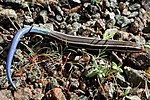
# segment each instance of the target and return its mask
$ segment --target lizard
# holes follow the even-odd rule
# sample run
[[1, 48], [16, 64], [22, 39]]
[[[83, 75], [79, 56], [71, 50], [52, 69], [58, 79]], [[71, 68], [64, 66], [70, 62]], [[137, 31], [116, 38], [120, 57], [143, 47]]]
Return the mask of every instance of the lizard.
[[127, 52], [139, 52], [143, 50], [143, 46], [137, 43], [128, 41], [109, 40], [103, 40], [92, 37], [88, 37], [76, 36], [70, 35], [60, 32], [47, 29], [39, 27], [32, 26], [30, 27], [26, 27], [19, 30], [15, 35], [12, 41], [10, 48], [8, 52], [6, 64], [6, 72], [8, 80], [14, 89], [16, 90], [16, 87], [11, 77], [11, 71], [10, 71], [13, 58], [14, 54], [15, 54], [16, 48], [21, 38], [26, 34], [32, 33], [36, 34], [47, 35], [51, 37], [60, 41], [67, 42], [69, 45], [83, 48], [83, 47], [88, 49], [97, 50], [103, 48], [107, 48], [109, 50], [113, 50]]

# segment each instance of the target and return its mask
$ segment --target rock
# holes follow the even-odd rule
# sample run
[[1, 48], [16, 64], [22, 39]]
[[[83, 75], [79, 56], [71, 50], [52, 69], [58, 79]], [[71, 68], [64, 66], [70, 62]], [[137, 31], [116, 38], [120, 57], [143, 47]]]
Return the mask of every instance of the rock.
[[134, 18], [130, 18], [130, 21], [131, 23], [135, 21]]
[[33, 90], [33, 95], [34, 93], [33, 98], [35, 100], [42, 100], [42, 99], [44, 96], [43, 92], [42, 94], [42, 89], [37, 88]]
[[35, 82], [35, 81], [40, 79], [41, 75], [41, 69], [40, 71], [39, 66], [32, 66], [32, 70], [28, 71], [26, 71], [28, 80], [31, 82]]
[[138, 34], [139, 27], [139, 23], [136, 21], [135, 21], [131, 23], [130, 32], [136, 34]]
[[80, 100], [87, 100], [89, 98], [86, 96], [82, 95], [77, 99]]
[[81, 32], [81, 35], [85, 37], [89, 37], [91, 34], [92, 33], [88, 30], [84, 30], [86, 31], [82, 30], [84, 31], [80, 30]]
[[88, 5], [87, 9], [89, 10], [89, 14], [92, 15], [96, 14], [98, 10], [98, 7], [94, 5]]
[[24, 2], [26, 0], [4, 0], [5, 3], [13, 3], [20, 4]]
[[109, 15], [110, 11], [107, 9], [103, 12], [102, 13], [102, 17], [107, 18]]
[[100, 20], [97, 20], [95, 24], [98, 29], [99, 27], [99, 30], [103, 30], [104, 31], [106, 29], [104, 21], [102, 19], [98, 19]]
[[121, 13], [119, 9], [114, 9], [115, 16], [116, 15], [121, 15]]
[[130, 41], [130, 40], [134, 38], [134, 35], [131, 33], [126, 32], [122, 31], [118, 31], [114, 36], [113, 39], [118, 40]]
[[24, 55], [23, 57], [21, 49], [17, 49], [16, 52], [15, 58], [18, 58], [19, 60], [23, 59]]
[[3, 35], [3, 37], [4, 41], [8, 42], [12, 41], [13, 35]]
[[[0, 88], [5, 88], [9, 87], [10, 84], [8, 83], [7, 76], [4, 76], [4, 74], [2, 71], [1, 73], [3, 76], [0, 77]], [[1, 67], [0, 65], [1, 69], [0, 70], [2, 70], [2, 67], [5, 68], [4, 66], [1, 65]]]
[[122, 15], [128, 16], [132, 13], [131, 12], [127, 10], [129, 9], [124, 9], [123, 8]]
[[71, 14], [67, 17], [67, 21], [68, 23], [77, 22], [79, 21], [81, 15], [77, 13], [73, 13]]
[[149, 0], [142, 0], [141, 3], [143, 7], [147, 10], [150, 10], [150, 4]]
[[72, 0], [72, 1], [77, 3], [81, 3], [81, 1], [79, 0]]
[[110, 4], [108, 0], [104, 0], [104, 1], [103, 5], [109, 8], [110, 6]]
[[144, 36], [145, 40], [150, 42], [150, 34], [148, 33], [144, 33]]
[[71, 95], [70, 100], [78, 100], [78, 95], [75, 93], [71, 93]]
[[146, 12], [147, 11], [143, 8], [142, 8], [140, 9], [139, 10], [139, 15], [145, 14]]
[[130, 84], [125, 80], [125, 77], [119, 73], [117, 73], [116, 78], [117, 78], [117, 82], [120, 86], [125, 87], [126, 87]]
[[40, 10], [40, 16], [42, 20], [43, 23], [46, 23], [48, 20], [48, 12], [46, 10], [42, 10], [41, 12]]
[[58, 22], [62, 22], [63, 20], [63, 16], [62, 16], [58, 14], [56, 14], [55, 17]]
[[140, 36], [136, 35], [138, 36], [134, 36], [132, 39], [132, 41], [136, 41], [134, 42], [141, 44], [145, 44], [146, 43], [146, 39], [145, 41], [144, 37]]
[[45, 94], [47, 99], [50, 100], [67, 100], [61, 89], [62, 88], [54, 88], [50, 90]]
[[4, 9], [0, 11], [0, 18], [8, 18], [9, 17], [13, 19], [17, 19], [17, 15], [15, 11], [16, 10], [10, 9]]
[[[86, 27], [94, 27], [96, 23], [97, 20], [95, 21], [95, 20], [91, 20], [86, 22], [86, 23], [83, 23], [83, 29], [88, 29]], [[84, 27], [85, 26], [85, 27]]]
[[92, 3], [85, 2], [83, 5], [84, 8], [86, 8]]
[[29, 16], [25, 16], [25, 24], [30, 24], [34, 22], [34, 19], [33, 18]]
[[119, 6], [119, 10], [121, 11], [125, 9], [126, 8], [126, 4], [124, 2], [120, 2], [118, 6]]
[[72, 24], [72, 30], [75, 30], [77, 32], [80, 27], [81, 27], [81, 23], [75, 22], [73, 23]]
[[130, 83], [132, 87], [137, 87], [138, 86], [140, 88], [145, 88], [145, 81], [147, 81], [147, 85], [149, 89], [150, 87], [150, 81], [147, 80], [143, 71], [137, 70], [129, 67], [125, 67], [124, 69], [127, 77], [128, 82]]
[[114, 19], [115, 17], [115, 13], [113, 12], [109, 12], [108, 14], [110, 19]]
[[14, 100], [12, 94], [10, 90], [1, 90], [0, 93], [0, 99], [3, 100]]
[[2, 36], [0, 34], [0, 43], [4, 43], [4, 40]]
[[106, 23], [106, 28], [107, 28], [110, 29], [108, 28], [113, 28], [116, 23], [116, 20], [114, 19], [109, 19]]
[[67, 32], [67, 34], [77, 36], [77, 31], [76, 30], [72, 30], [72, 31]]
[[141, 8], [141, 5], [137, 3], [134, 4], [129, 6], [129, 10], [133, 11], [137, 10]]
[[87, 65], [89, 62], [91, 58], [91, 56], [89, 54], [85, 53], [78, 61], [79, 63], [83, 65]]
[[150, 22], [150, 11], [147, 11], [141, 8], [139, 11], [139, 17], [143, 23], [145, 27], [146, 26], [148, 25], [148, 22]]
[[60, 23], [60, 27], [61, 29], [65, 29], [67, 27], [67, 23], [64, 21]]
[[64, 12], [62, 10], [60, 6], [55, 6], [56, 10], [57, 8], [58, 13], [60, 16], [64, 16]]
[[146, 33], [150, 34], [150, 27], [144, 27], [143, 32]]
[[71, 78], [70, 81], [71, 84], [70, 85], [71, 88], [78, 88], [79, 86], [80, 85], [78, 80], [73, 78]]
[[132, 22], [129, 21], [131, 20], [127, 18], [127, 17], [119, 15], [116, 15], [117, 24], [122, 27], [124, 27]]
[[1, 47], [0, 45], [0, 51], [2, 52], [4, 50], [2, 45]]
[[9, 100], [6, 96], [2, 95], [4, 94], [0, 92], [0, 96], [1, 100]]
[[115, 91], [115, 88], [112, 82], [106, 82], [104, 85], [104, 89], [107, 94], [107, 97], [113, 98], [113, 95]]
[[130, 18], [138, 16], [139, 12], [137, 11], [133, 12], [127, 17]]
[[94, 14], [91, 16], [93, 20], [94, 19], [99, 19], [101, 15], [99, 14], [101, 13], [97, 13], [95, 14]]
[[54, 26], [53, 22], [49, 22], [51, 23], [47, 23], [40, 25], [40, 27], [48, 29], [54, 31]]
[[[67, 32], [68, 32], [72, 31], [73, 28], [71, 24], [68, 24], [66, 28]], [[67, 33], [67, 34], [68, 34], [69, 33]]]
[[32, 93], [30, 88], [24, 87], [26, 88], [20, 88], [16, 91], [14, 92], [14, 96], [15, 100], [28, 100], [32, 99]]
[[145, 26], [144, 25], [143, 20], [142, 22], [141, 18], [137, 17], [136, 19], [135, 17], [135, 21], [137, 21], [139, 25], [139, 30], [138, 28], [139, 32], [142, 32]]
[[59, 87], [59, 85], [56, 79], [56, 78], [51, 77], [50, 83], [51, 87], [52, 88]]
[[126, 96], [124, 97], [128, 100], [142, 100], [136, 95], [132, 95], [134, 96]]
[[131, 54], [128, 58], [128, 63], [130, 67], [137, 69], [143, 69], [143, 70], [148, 68], [150, 65], [150, 53], [135, 53]]
[[82, 81], [80, 81], [80, 85], [79, 86], [82, 91], [86, 91], [87, 87], [86, 83]]
[[117, 0], [110, 0], [110, 7], [115, 8], [118, 4]]
[[85, 92], [79, 89], [77, 89], [73, 91], [75, 92], [75, 93], [79, 95], [85, 94]]

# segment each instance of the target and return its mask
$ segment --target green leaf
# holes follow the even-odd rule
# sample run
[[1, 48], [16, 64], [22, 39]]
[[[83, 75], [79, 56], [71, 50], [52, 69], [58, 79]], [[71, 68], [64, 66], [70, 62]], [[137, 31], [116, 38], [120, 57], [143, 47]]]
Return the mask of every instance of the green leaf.
[[123, 70], [114, 62], [112, 62], [112, 68], [117, 71], [119, 72], [123, 72]]
[[107, 29], [103, 35], [103, 40], [107, 40], [113, 37], [113, 36], [119, 31], [115, 28], [111, 29]]
[[131, 90], [131, 87], [127, 87], [125, 91], [124, 92], [123, 96], [127, 96]]
[[98, 75], [99, 71], [98, 69], [94, 69], [91, 71], [87, 74], [86, 73], [86, 77], [92, 77]]

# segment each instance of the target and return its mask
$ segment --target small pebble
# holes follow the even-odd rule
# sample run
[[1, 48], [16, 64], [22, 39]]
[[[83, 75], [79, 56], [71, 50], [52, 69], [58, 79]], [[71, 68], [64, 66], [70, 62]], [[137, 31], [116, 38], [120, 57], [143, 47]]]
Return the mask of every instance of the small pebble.
[[125, 9], [126, 8], [126, 4], [124, 2], [120, 2], [119, 5], [119, 10], [121, 11]]
[[137, 10], [141, 8], [141, 5], [136, 3], [134, 4], [129, 6], [129, 10], [133, 11]]
[[43, 23], [46, 23], [48, 20], [48, 12], [46, 10], [42, 10], [41, 12], [40, 10], [40, 16], [42, 19]]
[[123, 27], [131, 23], [130, 20], [129, 18], [128, 20], [128, 18], [124, 16], [116, 15], [117, 24], [118, 24], [122, 27]]
[[57, 14], [56, 15], [55, 17], [58, 22], [62, 22], [63, 21], [63, 17], [61, 15]]
[[16, 10], [10, 9], [4, 9], [0, 11], [0, 17], [4, 17], [5, 18], [9, 17], [15, 19], [17, 19], [17, 15], [15, 11]]
[[0, 34], [0, 43], [4, 43], [4, 40], [2, 36]]
[[33, 18], [29, 16], [25, 16], [25, 22], [26, 24], [30, 24], [34, 22], [34, 19]]
[[131, 12], [127, 10], [129, 9], [123, 9], [122, 14], [126, 16], [128, 16], [132, 13]]
[[135, 36], [133, 40], [137, 43], [141, 44], [145, 44], [146, 42], [147, 41], [143, 38], [145, 37], [139, 36]]
[[137, 21], [136, 21], [132, 23], [131, 24], [130, 32], [137, 34], [137, 33], [139, 29], [139, 25]]
[[139, 12], [135, 11], [136, 12], [133, 12], [127, 17], [130, 18], [138, 16]]

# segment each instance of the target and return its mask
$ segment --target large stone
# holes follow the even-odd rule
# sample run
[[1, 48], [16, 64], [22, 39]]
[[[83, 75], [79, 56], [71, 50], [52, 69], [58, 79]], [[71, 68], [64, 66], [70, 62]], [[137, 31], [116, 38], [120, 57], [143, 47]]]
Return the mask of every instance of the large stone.
[[0, 11], [0, 18], [6, 17], [5, 18], [9, 17], [15, 19], [17, 19], [17, 15], [15, 11], [16, 10], [10, 9], [4, 9]]
[[128, 65], [133, 68], [138, 69], [147, 69], [150, 65], [150, 53], [135, 53], [131, 54], [128, 58]]
[[148, 82], [147, 83], [148, 88], [150, 88], [150, 81], [146, 79], [148, 78], [145, 77], [145, 73], [143, 71], [134, 69], [129, 67], [125, 67], [124, 69], [127, 77], [128, 82], [130, 83], [132, 87], [137, 87], [138, 86], [140, 88], [145, 88], [145, 84], [147, 84], [144, 82]]
[[49, 100], [67, 100], [61, 89], [62, 88], [54, 88], [50, 90], [46, 93], [46, 98]]
[[15, 100], [13, 98], [10, 90], [8, 90], [4, 89], [6, 90], [1, 90], [0, 93], [0, 100]]
[[129, 10], [133, 11], [137, 10], [141, 8], [141, 5], [136, 3], [134, 4], [130, 6], [129, 5]]
[[14, 92], [14, 96], [15, 100], [30, 100], [32, 97], [32, 93], [31, 89], [26, 87], [27, 88], [22, 88], [17, 90], [17, 91]]
[[131, 23], [130, 19], [127, 18], [127, 17], [119, 15], [114, 16], [116, 17], [117, 23], [119, 25], [122, 27], [124, 27], [129, 24]]

